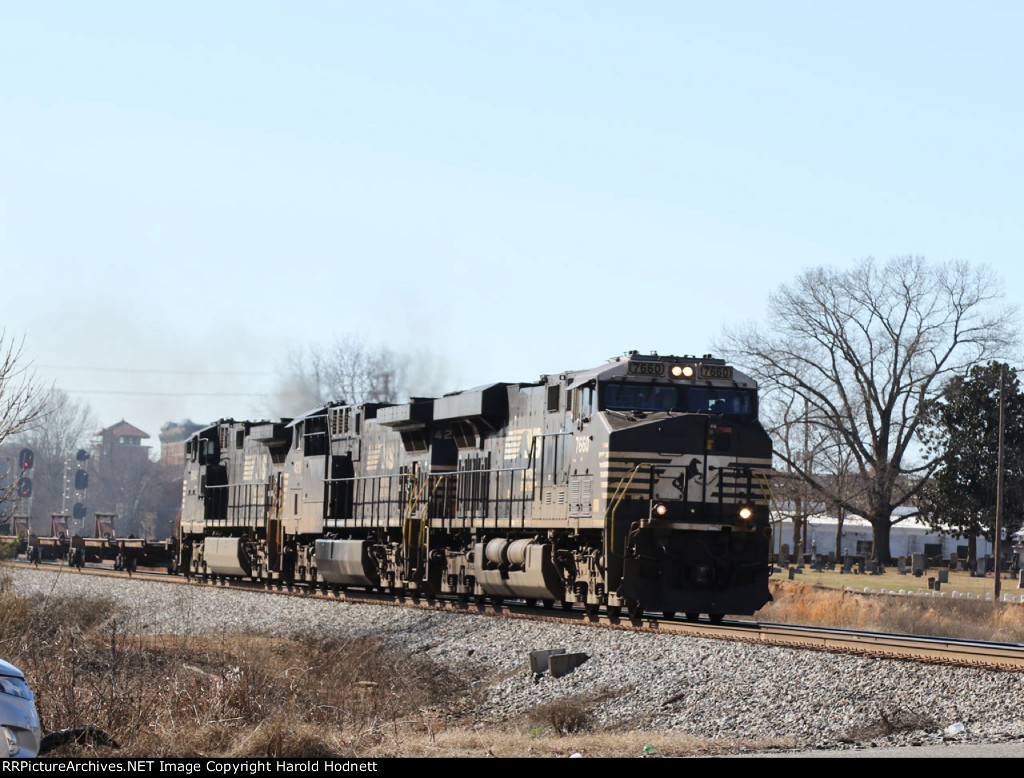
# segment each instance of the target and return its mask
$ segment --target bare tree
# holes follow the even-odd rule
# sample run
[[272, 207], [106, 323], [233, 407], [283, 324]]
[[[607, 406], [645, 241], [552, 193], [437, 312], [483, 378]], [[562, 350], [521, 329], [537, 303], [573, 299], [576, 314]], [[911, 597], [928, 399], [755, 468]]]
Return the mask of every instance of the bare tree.
[[[23, 340], [16, 342], [8, 337], [6, 330], [0, 329], [0, 448], [15, 441], [17, 437], [33, 429], [45, 411], [46, 390], [37, 382], [32, 371], [25, 365], [22, 351]], [[17, 484], [16, 471], [5, 461], [7, 468], [0, 473], [8, 477], [0, 479], [0, 505], [12, 496]]]
[[325, 385], [331, 398], [353, 404], [365, 402], [393, 402], [398, 399], [401, 387], [403, 367], [401, 359], [387, 348], [369, 348], [363, 339], [355, 336], [346, 336], [335, 340], [323, 361]]
[[757, 377], [767, 396], [789, 397], [807, 405], [807, 423], [819, 432], [820, 439], [837, 441], [836, 454], [851, 458], [859, 488], [839, 490], [831, 480], [815, 473], [785, 445], [778, 446], [777, 458], [834, 506], [867, 519], [873, 527], [874, 557], [883, 563], [891, 561], [889, 543], [894, 509], [910, 503], [936, 464], [918, 445], [921, 406], [937, 395], [947, 377], [964, 374], [970, 366], [1003, 353], [1016, 342], [1014, 308], [1001, 306], [1002, 284], [988, 268], [974, 268], [963, 262], [933, 265], [918, 257], [901, 257], [880, 266], [870, 258], [845, 271], [826, 268], [807, 269], [792, 285], [784, 285], [770, 297], [768, 327], [751, 325], [725, 332], [720, 350]]
[[33, 513], [37, 516], [47, 516], [51, 513], [70, 510], [71, 505], [64, 505], [65, 479], [73, 476], [73, 471], [69, 472], [69, 464], [74, 468], [76, 451], [84, 445], [89, 434], [96, 427], [96, 421], [89, 405], [72, 400], [63, 390], [53, 387], [46, 397], [44, 410], [32, 430], [18, 436], [19, 445], [30, 449], [34, 452], [33, 483]]
[[428, 394], [435, 393], [443, 370], [443, 362], [424, 353], [403, 354], [386, 347], [369, 346], [363, 337], [347, 334], [337, 338], [326, 348], [314, 344], [289, 353], [277, 390], [269, 402], [271, 416], [286, 416], [307, 410], [330, 401], [357, 404], [368, 402], [397, 402], [417, 392]]
[[153, 519], [154, 508], [152, 504], [160, 487], [161, 475], [159, 465], [148, 458], [146, 449], [138, 446], [116, 446], [106, 447], [95, 445], [86, 468], [89, 475], [88, 500], [94, 507], [94, 511], [116, 513], [118, 518], [115, 530], [119, 535], [143, 536], [146, 531], [145, 522]]
[[793, 534], [792, 539], [792, 553], [799, 558], [806, 553], [806, 522], [810, 516], [822, 510], [824, 503], [820, 493], [809, 484], [785, 463], [789, 461], [802, 461], [805, 472], [818, 473], [823, 453], [820, 431], [808, 424], [808, 407], [791, 394], [770, 404], [768, 397], [762, 404], [762, 414], [772, 422], [765, 427], [783, 451], [781, 456], [782, 466], [777, 469], [773, 485], [774, 496], [777, 502], [791, 518]]

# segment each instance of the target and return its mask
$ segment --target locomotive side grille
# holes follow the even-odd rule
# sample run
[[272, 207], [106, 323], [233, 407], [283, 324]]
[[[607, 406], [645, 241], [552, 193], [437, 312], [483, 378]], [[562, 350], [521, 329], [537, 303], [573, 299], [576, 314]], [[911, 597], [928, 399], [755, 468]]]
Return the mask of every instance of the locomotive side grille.
[[351, 424], [351, 409], [347, 407], [331, 408], [330, 415], [330, 436], [335, 437], [346, 435], [349, 433]]
[[571, 476], [569, 486], [569, 516], [574, 517], [584, 517], [592, 515], [592, 505], [593, 477], [589, 475], [582, 476]]

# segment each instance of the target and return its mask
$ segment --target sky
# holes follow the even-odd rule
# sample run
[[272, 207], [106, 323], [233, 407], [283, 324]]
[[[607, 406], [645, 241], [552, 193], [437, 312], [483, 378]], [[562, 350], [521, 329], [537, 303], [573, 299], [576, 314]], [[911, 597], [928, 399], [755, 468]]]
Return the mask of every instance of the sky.
[[0, 3], [0, 274], [5, 291], [0, 323], [38, 379], [91, 406], [101, 428], [125, 419], [156, 439], [165, 422], [258, 418], [303, 410], [271, 407], [290, 353], [350, 336], [419, 361], [430, 394], [590, 367], [630, 350], [680, 355], [709, 353], [726, 325], [766, 319], [769, 294], [808, 268], [907, 255], [988, 265], [1004, 280], [1007, 303], [1024, 303], [1024, 221], [1021, 217], [1024, 4], [1017, 2], [733, 2], [558, 0], [331, 1], [179, 0], [174, 3], [36, 1]]

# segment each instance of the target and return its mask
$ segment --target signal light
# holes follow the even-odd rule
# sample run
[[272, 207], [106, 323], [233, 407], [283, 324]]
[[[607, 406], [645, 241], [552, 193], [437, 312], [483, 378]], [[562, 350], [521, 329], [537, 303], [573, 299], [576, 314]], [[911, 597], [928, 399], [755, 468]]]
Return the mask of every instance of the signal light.
[[85, 470], [79, 469], [75, 471], [75, 490], [83, 490], [87, 488], [88, 484], [88, 474]]
[[17, 483], [17, 490], [20, 497], [27, 498], [31, 496], [32, 492], [32, 482], [30, 478], [26, 477], [21, 477]]
[[74, 504], [72, 511], [72, 515], [74, 519], [81, 519], [85, 517], [86, 511], [85, 505], [79, 502]]
[[25, 448], [20, 451], [19, 457], [21, 468], [24, 470], [28, 470], [32, 468], [34, 460], [34, 453], [30, 448]]

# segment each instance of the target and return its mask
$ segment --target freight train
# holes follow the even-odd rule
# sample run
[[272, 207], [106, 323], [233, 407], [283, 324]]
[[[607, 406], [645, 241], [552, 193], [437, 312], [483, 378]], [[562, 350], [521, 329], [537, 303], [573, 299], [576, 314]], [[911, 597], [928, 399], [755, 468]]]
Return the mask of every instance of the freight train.
[[592, 369], [545, 375], [533, 383], [495, 383], [434, 398], [414, 398], [406, 403], [328, 404], [294, 418], [271, 421], [222, 420], [193, 434], [186, 443], [183, 501], [177, 539], [179, 571], [192, 577], [242, 578], [331, 589], [366, 588], [419, 598], [450, 597], [466, 602], [527, 601], [639, 618], [646, 612], [719, 620], [726, 614], [752, 614], [769, 601], [771, 529], [767, 480], [773, 446], [758, 419], [757, 383], [719, 358], [628, 353]]

